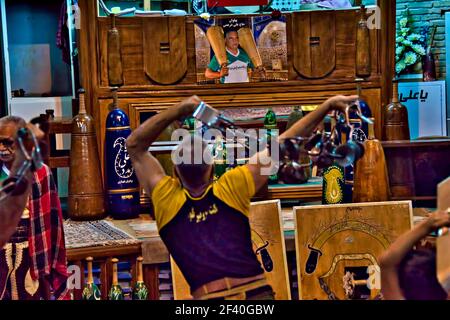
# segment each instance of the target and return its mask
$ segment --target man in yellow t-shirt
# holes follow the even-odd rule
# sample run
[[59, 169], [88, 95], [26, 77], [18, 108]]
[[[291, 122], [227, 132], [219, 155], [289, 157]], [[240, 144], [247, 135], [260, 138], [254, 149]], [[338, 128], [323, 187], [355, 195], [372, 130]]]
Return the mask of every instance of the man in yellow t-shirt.
[[[147, 150], [164, 129], [173, 122], [184, 117], [190, 116], [201, 101], [194, 96], [150, 118], [134, 131], [127, 140], [127, 148], [140, 182], [152, 199], [159, 232], [162, 239], [190, 286], [192, 295], [197, 299], [223, 299], [227, 298], [264, 299], [273, 299], [272, 289], [266, 282], [263, 270], [252, 249], [251, 234], [248, 216], [251, 197], [267, 182], [268, 176], [261, 173], [271, 164], [267, 164], [268, 151], [264, 150], [255, 155], [247, 165], [241, 166], [227, 172], [217, 181], [213, 181], [213, 166], [207, 157], [197, 164], [183, 160], [175, 166], [175, 177], [167, 176], [158, 161]], [[309, 135], [329, 112], [334, 109], [343, 110], [351, 103], [357, 100], [357, 96], [348, 97], [338, 96], [326, 101], [315, 111], [303, 118], [280, 136], [280, 140], [293, 137]], [[204, 156], [207, 145], [198, 137], [185, 138], [177, 151], [184, 160], [186, 155], [192, 156], [196, 152], [195, 146], [201, 145], [201, 151]]]

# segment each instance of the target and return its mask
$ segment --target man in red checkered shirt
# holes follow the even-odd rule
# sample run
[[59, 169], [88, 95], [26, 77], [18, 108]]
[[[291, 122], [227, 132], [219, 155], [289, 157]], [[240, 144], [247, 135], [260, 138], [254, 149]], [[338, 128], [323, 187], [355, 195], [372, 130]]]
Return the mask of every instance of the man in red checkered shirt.
[[[40, 299], [50, 299], [52, 294], [55, 299], [68, 299], [68, 292], [66, 287], [67, 275], [67, 265], [63, 226], [63, 221], [60, 204], [56, 188], [50, 169], [45, 165], [40, 169], [28, 175], [31, 185], [31, 189], [28, 193], [28, 200], [14, 233], [0, 250], [0, 299], [9, 300]], [[16, 132], [21, 128], [26, 126], [25, 121], [19, 117], [9, 116], [0, 119], [0, 182], [6, 179], [14, 169], [13, 165], [20, 165], [15, 162], [17, 145], [14, 140]]]

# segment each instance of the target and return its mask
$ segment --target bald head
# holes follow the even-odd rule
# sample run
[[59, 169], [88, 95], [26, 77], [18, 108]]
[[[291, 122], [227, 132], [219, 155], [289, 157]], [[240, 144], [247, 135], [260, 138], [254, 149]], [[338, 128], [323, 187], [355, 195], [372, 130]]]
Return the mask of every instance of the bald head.
[[172, 155], [172, 159], [175, 165], [175, 173], [180, 179], [184, 187], [190, 190], [207, 185], [212, 182], [213, 172], [213, 159], [210, 148], [209, 148], [207, 143], [200, 137], [196, 135], [186, 135], [181, 143]]

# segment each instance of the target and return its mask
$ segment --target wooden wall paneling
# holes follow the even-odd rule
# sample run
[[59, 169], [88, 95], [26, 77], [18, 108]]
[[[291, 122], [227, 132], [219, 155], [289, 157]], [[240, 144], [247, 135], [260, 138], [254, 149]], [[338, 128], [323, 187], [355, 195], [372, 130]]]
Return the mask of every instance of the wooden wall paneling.
[[[124, 86], [135, 85], [143, 85], [150, 84], [144, 72], [143, 56], [144, 58], [142, 37], [143, 37], [142, 18], [131, 17], [116, 18], [116, 24], [120, 34], [124, 82]], [[99, 17], [97, 20], [99, 26], [98, 30], [99, 46], [99, 58], [101, 62], [100, 69], [100, 74], [101, 78], [100, 85], [103, 87], [108, 87], [107, 43], [107, 32], [110, 27], [110, 18]]]
[[[348, 90], [296, 92], [275, 93], [236, 95], [230, 93], [221, 95], [201, 95], [200, 97], [206, 102], [210, 104], [215, 108], [221, 109], [226, 108], [237, 108], [262, 107], [266, 108], [270, 106], [293, 106], [298, 105], [321, 104], [328, 98], [339, 94], [350, 95], [355, 93], [356, 89], [346, 89]], [[181, 97], [162, 97], [159, 96], [145, 99], [130, 98], [125, 100], [130, 101], [132, 108], [139, 110], [149, 109], [159, 111], [163, 109], [169, 108], [181, 99]], [[379, 113], [380, 106], [381, 92], [377, 87], [370, 89], [364, 89], [364, 95], [367, 101], [371, 106], [375, 114]]]
[[[306, 12], [298, 12], [288, 15], [287, 22], [288, 51], [289, 71], [289, 80], [300, 79], [304, 80], [308, 78], [300, 76], [296, 73], [294, 64], [303, 64], [302, 69], [314, 67], [308, 60], [318, 59], [320, 68], [324, 67], [322, 60], [307, 50], [310, 44], [299, 39], [309, 38], [308, 31], [313, 36], [315, 26], [323, 26], [320, 28], [326, 28], [323, 21], [327, 21], [328, 25], [321, 39], [325, 39], [330, 35], [331, 47], [333, 44], [331, 39], [333, 32], [328, 31], [335, 24], [335, 68], [330, 70], [326, 75], [313, 80], [315, 84], [330, 81], [336, 84], [341, 81], [353, 82], [355, 78], [355, 56], [356, 30], [357, 22], [359, 18], [357, 10], [341, 10], [337, 11], [320, 11], [314, 13], [314, 18], [310, 18], [312, 13]], [[366, 80], [371, 82], [383, 75], [379, 71], [380, 58], [378, 54], [378, 49], [380, 45], [378, 38], [378, 30], [370, 30], [371, 54], [373, 69], [371, 77]], [[303, 58], [301, 59], [296, 58], [297, 53]], [[331, 16], [335, 16], [335, 22], [333, 23]], [[324, 14], [331, 17], [323, 17]], [[315, 15], [321, 15], [317, 18]], [[328, 57], [332, 57], [331, 53]]]
[[[344, 82], [354, 82], [354, 76], [354, 46], [355, 34], [353, 24], [347, 22], [356, 17], [355, 10], [339, 11], [336, 17], [336, 25], [338, 25], [336, 36], [337, 42], [336, 48], [337, 52], [336, 61], [337, 67], [335, 71], [327, 77], [319, 79], [301, 79], [301, 81], [287, 82], [283, 82], [282, 87], [286, 86], [297, 85], [301, 86], [330, 84], [339, 85]], [[187, 36], [188, 66], [188, 74], [182, 82], [175, 86], [160, 86], [148, 84], [146, 85], [137, 85], [128, 84], [122, 88], [122, 90], [149, 91], [160, 90], [165, 93], [173, 93], [172, 90], [176, 91], [191, 88], [195, 88], [198, 90], [207, 90], [223, 88], [238, 88], [241, 90], [259, 90], [268, 87], [281, 87], [279, 83], [252, 83], [248, 85], [239, 84], [237, 85], [206, 85], [198, 86], [192, 85], [196, 82], [195, 55], [195, 46], [193, 18], [187, 18], [187, 24], [186, 28]], [[291, 24], [292, 24], [290, 15], [287, 16], [288, 55], [290, 75], [291, 80], [296, 79], [296, 74], [292, 67], [292, 45], [288, 43], [297, 41], [297, 37], [292, 35]], [[380, 82], [380, 75], [375, 72], [368, 82]], [[375, 56], [373, 60], [377, 62], [376, 51], [375, 49]], [[339, 57], [349, 57], [340, 61]], [[341, 38], [341, 46], [338, 45]]]
[[[356, 38], [356, 26], [357, 14], [355, 10], [345, 10], [336, 14], [336, 69], [331, 76], [334, 76], [342, 78], [347, 78], [348, 80], [353, 82], [355, 78], [355, 58], [356, 52], [355, 48]], [[353, 22], [355, 23], [348, 23]]]
[[143, 20], [143, 30], [144, 62], [144, 69], [148, 77], [155, 82], [159, 84], [173, 84], [181, 81], [187, 72], [188, 66], [186, 36], [186, 23], [184, 17], [176, 16], [170, 17], [151, 17]]
[[92, 115], [98, 123], [98, 115], [96, 105], [96, 99], [95, 90], [98, 86], [98, 58], [97, 54], [98, 50], [97, 25], [97, 2], [88, 0], [79, 1], [80, 10], [82, 13], [81, 20], [80, 45], [80, 69], [82, 74], [81, 85], [85, 90], [86, 92], [85, 96], [87, 112]]
[[447, 162], [450, 157], [450, 139], [418, 139], [420, 140], [392, 141], [382, 141], [386, 159], [389, 175], [389, 181], [393, 200], [401, 200], [405, 199], [420, 200], [436, 200], [436, 185], [450, 175], [450, 167]]
[[118, 26], [121, 34], [122, 52], [122, 62], [124, 73], [124, 86], [131, 84], [146, 84], [148, 81], [143, 72], [143, 55], [144, 57], [142, 41], [142, 19], [128, 18], [119, 19], [120, 23]]
[[[380, 32], [382, 39], [381, 45], [382, 49], [379, 54], [381, 61], [381, 71], [384, 76], [381, 83], [382, 89], [382, 104], [384, 109], [388, 105], [392, 96], [392, 79], [395, 74], [395, 48], [396, 26], [396, 0], [377, 0], [376, 2], [380, 8], [381, 14], [381, 28]], [[381, 140], [382, 138], [381, 129], [375, 133], [377, 133], [377, 138]], [[384, 123], [384, 112], [382, 112], [382, 123]]]
[[288, 40], [288, 46], [292, 46], [292, 54], [289, 61], [291, 61], [294, 69], [298, 74], [303, 75], [307, 77], [312, 77], [312, 62], [310, 45], [308, 41], [311, 35], [311, 14], [308, 12], [300, 13], [302, 12], [297, 12], [292, 14], [290, 20], [292, 28], [292, 33], [291, 31], [292, 39]]
[[187, 74], [183, 80], [183, 83], [189, 83], [196, 84], [197, 82], [196, 54], [195, 45], [195, 40], [194, 21], [198, 17], [188, 17], [186, 20], [186, 33], [187, 49], [187, 53], [188, 65]]
[[[160, 30], [151, 30], [153, 27], [145, 26], [152, 23], [156, 17], [125, 17], [121, 18], [117, 18], [116, 23], [120, 33], [122, 52], [122, 60], [124, 76], [124, 85], [121, 89], [137, 87], [151, 87], [158, 86], [158, 83], [154, 82], [146, 75], [145, 66], [145, 57], [148, 56], [148, 63], [161, 67], [163, 76], [172, 76], [178, 73], [182, 83], [196, 84], [195, 47], [193, 20], [182, 17], [171, 17], [169, 21], [178, 21], [176, 19], [181, 19], [185, 22], [183, 25], [183, 30], [173, 30], [172, 35], [175, 39], [174, 46], [182, 45], [184, 48], [183, 58], [173, 58], [171, 66], [165, 62], [159, 62], [155, 61], [155, 55], [147, 52], [144, 48], [145, 46], [145, 39], [148, 39], [147, 45], [158, 44], [158, 54], [159, 52], [159, 43], [154, 35], [161, 34]], [[99, 75], [100, 81], [100, 87], [107, 88], [108, 84], [107, 61], [107, 32], [110, 27], [110, 19], [102, 17], [97, 18], [98, 24], [99, 57], [100, 65]], [[187, 36], [184, 38], [179, 36], [180, 32]], [[184, 72], [173, 72], [173, 70], [181, 70], [184, 69]], [[157, 23], [158, 28], [161, 27], [161, 23]], [[159, 19], [169, 19], [166, 16]], [[180, 61], [184, 63], [180, 67]], [[167, 72], [167, 68], [172, 70]], [[177, 33], [176, 37], [173, 35]]]
[[[131, 103], [129, 106], [129, 112], [130, 124], [131, 128], [137, 128], [141, 123], [141, 115], [150, 113], [154, 115], [164, 110], [173, 105], [173, 104], [166, 106], [151, 106], [150, 109], [148, 105], [134, 104]], [[161, 154], [155, 155], [165, 171], [166, 175], [172, 175], [173, 171], [173, 163], [171, 159], [171, 153]], [[170, 141], [172, 136], [173, 131], [179, 127], [174, 123], [166, 128], [159, 136], [155, 141]], [[152, 211], [150, 204], [150, 198], [142, 187], [140, 189], [140, 199], [141, 207], [145, 207], [149, 210]]]
[[321, 78], [326, 76], [334, 70], [336, 66], [336, 26], [335, 11], [334, 10], [319, 12], [321, 11], [311, 11], [311, 27], [310, 44], [312, 67], [312, 73], [314, 77]]
[[100, 272], [101, 292], [101, 299], [104, 300], [108, 300], [108, 293], [110, 288], [110, 284], [111, 280], [107, 279], [110, 271], [108, 267], [109, 261], [109, 259], [105, 260], [100, 262]]

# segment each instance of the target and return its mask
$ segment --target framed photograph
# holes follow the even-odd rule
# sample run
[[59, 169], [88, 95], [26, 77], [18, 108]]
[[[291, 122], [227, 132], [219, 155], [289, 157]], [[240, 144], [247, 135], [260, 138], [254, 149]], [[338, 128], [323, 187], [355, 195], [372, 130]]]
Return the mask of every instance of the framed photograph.
[[286, 20], [284, 16], [277, 18], [270, 16], [260, 16], [247, 18], [225, 17], [216, 17], [206, 20], [201, 18], [195, 21], [195, 38], [197, 73], [198, 84], [207, 83], [241, 83], [271, 81], [287, 81], [288, 76], [287, 63]]

